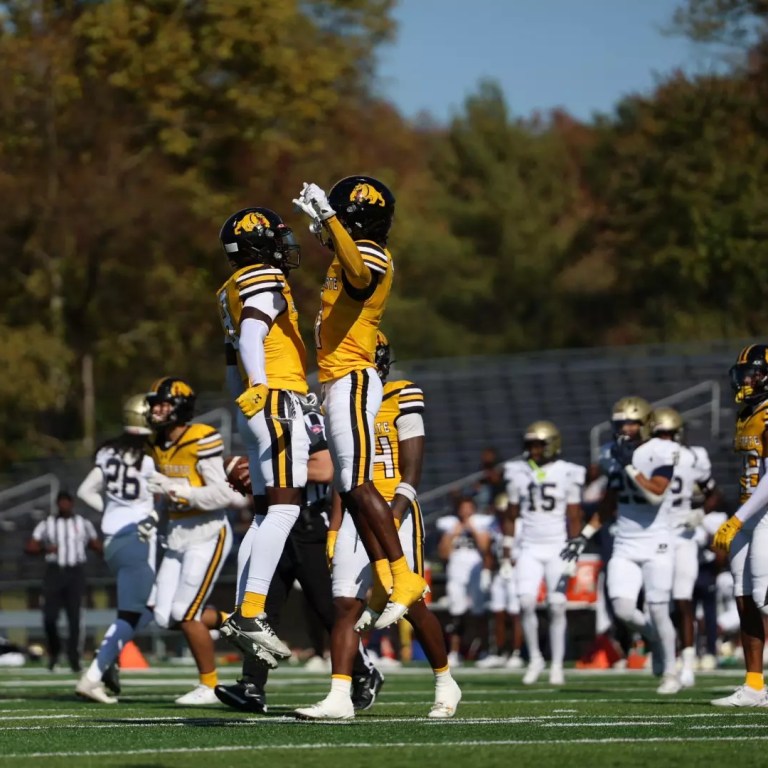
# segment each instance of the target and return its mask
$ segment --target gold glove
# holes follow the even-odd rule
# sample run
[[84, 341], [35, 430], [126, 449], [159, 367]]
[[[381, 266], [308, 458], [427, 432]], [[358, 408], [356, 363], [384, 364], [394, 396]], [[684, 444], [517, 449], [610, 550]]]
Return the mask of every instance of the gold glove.
[[713, 548], [724, 552], [728, 552], [732, 542], [737, 533], [741, 530], [743, 524], [741, 520], [734, 516], [725, 522], [720, 526], [715, 534], [713, 542]]
[[338, 536], [338, 530], [330, 530], [327, 532], [326, 543], [326, 557], [329, 570], [331, 570], [333, 561], [336, 540]]
[[257, 384], [246, 389], [236, 400], [243, 414], [249, 419], [263, 410], [266, 405], [269, 392], [267, 385], [263, 384]]

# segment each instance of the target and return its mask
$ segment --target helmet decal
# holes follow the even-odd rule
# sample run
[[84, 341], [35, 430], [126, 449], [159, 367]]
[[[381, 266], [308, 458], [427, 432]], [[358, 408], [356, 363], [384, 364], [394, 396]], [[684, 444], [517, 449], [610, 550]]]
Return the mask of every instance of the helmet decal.
[[364, 201], [372, 205], [377, 205], [383, 208], [386, 204], [382, 194], [370, 184], [366, 183], [360, 183], [355, 186], [349, 196], [350, 201], [358, 204]]
[[241, 219], [234, 224], [234, 235], [253, 232], [255, 230], [269, 229], [271, 223], [263, 214], [253, 211], [248, 213]]

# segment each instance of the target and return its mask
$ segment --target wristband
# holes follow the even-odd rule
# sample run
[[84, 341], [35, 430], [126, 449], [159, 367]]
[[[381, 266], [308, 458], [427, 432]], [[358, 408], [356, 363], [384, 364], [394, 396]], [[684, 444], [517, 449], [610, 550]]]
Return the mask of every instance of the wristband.
[[588, 540], [598, 531], [595, 527], [588, 523], [582, 530], [580, 535], [584, 537], [584, 538]]
[[416, 490], [413, 486], [409, 484], [404, 482], [400, 482], [394, 491], [396, 495], [401, 495], [407, 498], [409, 502], [413, 502], [416, 498]]
[[504, 536], [502, 539], [502, 544], [503, 548], [508, 548], [506, 549], [512, 550], [514, 546], [514, 536]]

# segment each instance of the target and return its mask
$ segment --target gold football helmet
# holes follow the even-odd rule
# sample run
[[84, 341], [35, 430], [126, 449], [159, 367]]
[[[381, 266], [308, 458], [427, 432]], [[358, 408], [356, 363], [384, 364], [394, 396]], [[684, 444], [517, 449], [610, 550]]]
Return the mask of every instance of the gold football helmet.
[[148, 419], [150, 410], [149, 405], [144, 394], [138, 394], [132, 396], [126, 400], [123, 406], [123, 424], [124, 432], [129, 434], [144, 435], [152, 434], [149, 426]]
[[680, 442], [682, 438], [683, 426], [684, 426], [681, 414], [675, 409], [668, 407], [661, 407], [656, 409], [651, 413], [650, 420], [650, 426], [651, 434], [655, 435], [659, 433], [671, 433], [673, 440]]
[[527, 454], [527, 444], [535, 441], [544, 443], [544, 451], [542, 455], [546, 461], [551, 461], [559, 456], [561, 449], [562, 441], [560, 432], [554, 423], [545, 420], [542, 420], [531, 423], [526, 429], [524, 433], [524, 444]]
[[615, 436], [622, 434], [622, 428], [625, 422], [634, 422], [640, 425], [639, 434], [642, 440], [647, 440], [650, 436], [650, 417], [653, 409], [649, 402], [638, 396], [626, 396], [617, 401], [613, 406], [611, 419]]

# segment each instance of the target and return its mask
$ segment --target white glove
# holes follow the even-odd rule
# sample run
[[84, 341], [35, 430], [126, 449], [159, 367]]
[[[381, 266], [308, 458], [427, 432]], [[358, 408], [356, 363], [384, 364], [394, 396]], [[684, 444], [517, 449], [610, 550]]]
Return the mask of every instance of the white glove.
[[692, 510], [685, 521], [684, 526], [687, 530], [694, 530], [701, 524], [704, 519], [704, 512], [701, 508]]
[[505, 558], [501, 560], [498, 573], [501, 578], [508, 581], [512, 579], [514, 575], [514, 568], [510, 559]]
[[149, 542], [157, 529], [158, 519], [157, 513], [153, 510], [149, 515], [137, 524], [138, 536], [142, 542]]
[[480, 574], [480, 587], [481, 591], [486, 592], [490, 590], [492, 577], [491, 571], [489, 569], [483, 568]]
[[[298, 210], [302, 211], [312, 219], [314, 224], [324, 221], [336, 215], [335, 210], [331, 208], [325, 191], [317, 185], [313, 183], [304, 183], [302, 190], [298, 198], [292, 200]], [[312, 224], [310, 228], [312, 231]]]
[[153, 494], [167, 495], [169, 490], [178, 487], [178, 481], [163, 474], [155, 471], [149, 479], [147, 485], [149, 492]]

